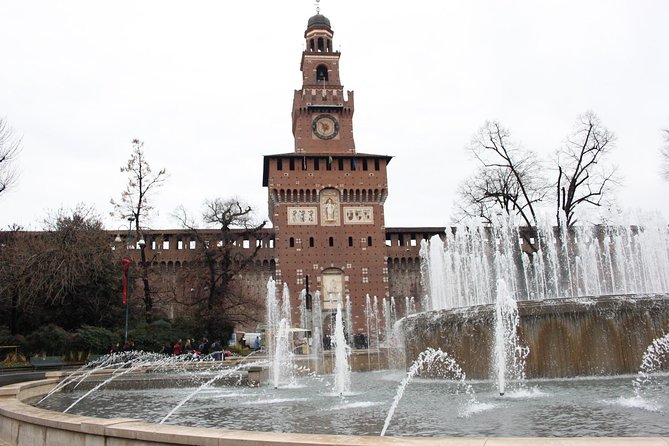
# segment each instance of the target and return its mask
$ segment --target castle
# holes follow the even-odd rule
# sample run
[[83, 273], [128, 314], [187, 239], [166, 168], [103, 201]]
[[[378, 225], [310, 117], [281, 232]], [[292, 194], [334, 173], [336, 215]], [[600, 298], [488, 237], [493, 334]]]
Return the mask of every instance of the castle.
[[[398, 314], [404, 315], [404, 297], [422, 297], [419, 249], [422, 240], [444, 233], [444, 227], [389, 228], [385, 226], [384, 204], [389, 192], [387, 169], [392, 156], [357, 152], [353, 132], [354, 96], [352, 91], [344, 91], [339, 72], [340, 52], [333, 50], [333, 32], [329, 19], [319, 13], [309, 18], [305, 33], [305, 48], [301, 56], [302, 87], [294, 92], [292, 111], [293, 152], [264, 155], [262, 186], [267, 187], [269, 214], [273, 228], [263, 228], [253, 240], [240, 232], [234, 244], [241, 254], [258, 250], [251, 267], [242, 277], [247, 292], [262, 303], [268, 279], [273, 276], [278, 285], [287, 284], [291, 291], [292, 307], [296, 312], [299, 291], [320, 292], [324, 321], [334, 313], [339, 295], [350, 296], [352, 333], [365, 332], [365, 304], [367, 296], [397, 300]], [[194, 289], [178, 273], [194, 258], [198, 243], [218, 243], [219, 230], [199, 230], [199, 242], [186, 230], [142, 230], [146, 252], [159, 289], [168, 291], [183, 302]], [[161, 309], [171, 318], [180, 310], [169, 304]], [[262, 320], [265, 308], [257, 304], [255, 319]]]

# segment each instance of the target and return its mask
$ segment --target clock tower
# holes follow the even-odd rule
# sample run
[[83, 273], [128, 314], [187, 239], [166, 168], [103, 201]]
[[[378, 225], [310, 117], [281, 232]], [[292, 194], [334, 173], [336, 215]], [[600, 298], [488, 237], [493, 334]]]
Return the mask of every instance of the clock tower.
[[367, 331], [365, 311], [367, 296], [380, 300], [389, 296], [384, 206], [387, 195], [387, 179], [386, 168], [392, 157], [355, 152], [352, 121], [354, 108], [352, 91], [344, 92], [339, 71], [340, 52], [333, 50], [333, 32], [329, 20], [320, 13], [308, 19], [304, 36], [306, 45], [301, 57], [302, 87], [294, 92], [292, 112], [292, 132], [294, 136], [294, 152], [264, 156], [263, 186], [267, 187], [269, 215], [274, 228], [275, 278], [278, 284], [286, 283], [291, 291], [292, 307], [296, 313], [292, 321], [297, 321], [298, 298], [300, 291], [308, 287], [310, 294], [320, 293], [326, 334], [339, 299], [349, 297], [351, 304], [351, 332], [363, 334]]
[[300, 67], [302, 74], [302, 88], [294, 93], [292, 116], [292, 129], [295, 140], [295, 149], [297, 153], [352, 153], [356, 150], [353, 139], [352, 118], [354, 109], [353, 92], [346, 92], [346, 98], [340, 79], [339, 71], [340, 51], [333, 51], [333, 33], [329, 21], [325, 16], [318, 14], [309, 19], [305, 35], [305, 49], [302, 54]]

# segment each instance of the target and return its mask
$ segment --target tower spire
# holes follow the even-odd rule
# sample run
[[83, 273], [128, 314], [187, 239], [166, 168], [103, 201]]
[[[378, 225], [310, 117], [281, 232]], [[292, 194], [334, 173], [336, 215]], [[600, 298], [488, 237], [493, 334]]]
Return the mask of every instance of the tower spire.
[[320, 0], [315, 0], [315, 2], [316, 14], [319, 15], [320, 13]]

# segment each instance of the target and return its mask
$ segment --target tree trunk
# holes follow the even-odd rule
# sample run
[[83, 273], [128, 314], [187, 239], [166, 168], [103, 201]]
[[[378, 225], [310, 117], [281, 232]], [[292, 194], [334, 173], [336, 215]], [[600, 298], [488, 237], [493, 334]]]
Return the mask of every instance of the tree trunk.
[[152, 322], [153, 317], [152, 316], [153, 302], [152, 298], [150, 285], [148, 277], [148, 264], [146, 260], [145, 246], [142, 246], [140, 252], [141, 256], [141, 260], [140, 264], [144, 293], [145, 317], [146, 322], [148, 323]]

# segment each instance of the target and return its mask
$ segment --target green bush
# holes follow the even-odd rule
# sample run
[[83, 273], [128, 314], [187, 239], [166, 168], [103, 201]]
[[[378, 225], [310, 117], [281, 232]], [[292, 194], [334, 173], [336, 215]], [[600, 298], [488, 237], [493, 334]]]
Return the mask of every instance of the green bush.
[[132, 330], [128, 334], [128, 338], [134, 342], [134, 348], [138, 350], [160, 352], [166, 343], [174, 344], [176, 340], [183, 336], [174, 328], [170, 322], [162, 320], [158, 320], [148, 324], [144, 324]]
[[111, 331], [103, 327], [97, 327], [85, 325], [75, 331], [71, 344], [71, 350], [93, 354], [104, 354], [109, 352], [111, 346], [116, 340], [116, 335]]
[[62, 328], [54, 324], [49, 324], [38, 329], [29, 334], [26, 339], [26, 350], [29, 355], [35, 355], [43, 353], [49, 356], [63, 355], [68, 348], [71, 340], [71, 335]]

